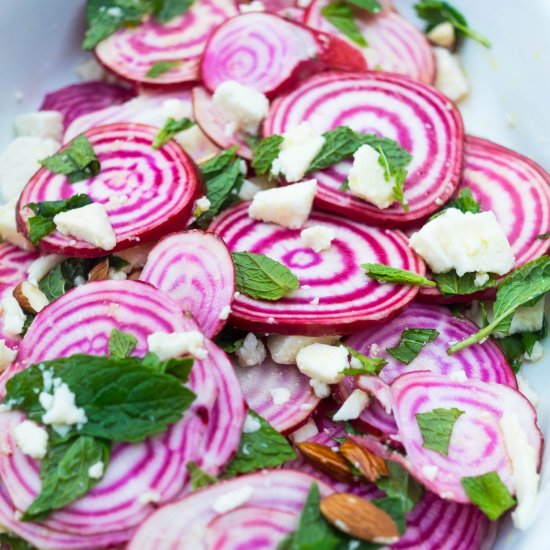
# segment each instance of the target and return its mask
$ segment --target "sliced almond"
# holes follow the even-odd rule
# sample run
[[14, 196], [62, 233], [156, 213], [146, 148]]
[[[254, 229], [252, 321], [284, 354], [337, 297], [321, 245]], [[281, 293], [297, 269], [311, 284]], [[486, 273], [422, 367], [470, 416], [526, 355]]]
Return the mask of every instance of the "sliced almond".
[[93, 267], [89, 272], [88, 277], [88, 281], [93, 282], [91, 281], [95, 281], [106, 280], [108, 277], [109, 267], [109, 263], [108, 259], [104, 259]]
[[371, 482], [376, 482], [382, 476], [388, 476], [388, 469], [385, 460], [375, 455], [352, 441], [346, 440], [340, 447], [340, 453]]
[[22, 281], [13, 291], [13, 295], [16, 300], [23, 311], [33, 314], [37, 314], [49, 304], [49, 300], [41, 290], [36, 286], [26, 281]]
[[310, 442], [303, 442], [296, 445], [308, 462], [317, 470], [336, 480], [347, 482], [353, 482], [354, 478], [354, 474], [348, 462], [338, 453], [333, 450], [329, 447], [318, 443]]
[[129, 280], [139, 280], [142, 271], [141, 269], [137, 269], [137, 270], [132, 271], [128, 277]]
[[321, 500], [320, 510], [325, 519], [338, 529], [356, 539], [383, 544], [392, 544], [398, 541], [400, 536], [397, 526], [391, 517], [384, 511], [368, 501], [347, 493], [335, 493]]

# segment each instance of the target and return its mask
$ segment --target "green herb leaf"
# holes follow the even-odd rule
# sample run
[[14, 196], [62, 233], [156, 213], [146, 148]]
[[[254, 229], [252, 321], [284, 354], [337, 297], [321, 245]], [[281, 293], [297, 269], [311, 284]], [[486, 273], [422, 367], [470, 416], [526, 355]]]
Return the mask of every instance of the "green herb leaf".
[[212, 476], [199, 467], [195, 462], [188, 462], [186, 467], [190, 476], [191, 487], [193, 491], [203, 487], [209, 486], [218, 482], [218, 480], [216, 477]]
[[284, 265], [262, 254], [258, 254], [245, 252], [236, 252], [231, 254], [235, 265], [236, 277], [236, 286], [238, 291], [253, 298], [273, 301], [277, 300], [299, 288], [300, 284], [298, 278]]
[[438, 0], [422, 0], [414, 6], [418, 16], [428, 22], [427, 32], [439, 24], [445, 22], [450, 22], [460, 36], [467, 36], [477, 41], [486, 47], [490, 47], [490, 43], [488, 39], [470, 28], [463, 14], [447, 2]]
[[549, 232], [538, 235], [537, 238], [539, 240], [545, 240], [550, 238], [550, 232]]
[[344, 346], [348, 351], [351, 356], [353, 362], [353, 358], [358, 360], [361, 366], [359, 367], [351, 367], [347, 368], [342, 371], [343, 374], [353, 376], [366, 374], [369, 375], [377, 375], [387, 363], [383, 358], [371, 358], [357, 351], [349, 346], [345, 345]]
[[40, 521], [46, 518], [50, 512], [66, 506], [89, 492], [100, 480], [89, 477], [89, 468], [99, 462], [103, 462], [105, 469], [109, 462], [110, 454], [110, 446], [107, 442], [86, 436], [81, 436], [75, 439], [51, 447], [41, 463], [41, 492], [25, 512], [22, 520], [29, 521]]
[[402, 499], [395, 497], [381, 497], [383, 498], [372, 499], [371, 502], [384, 511], [394, 520], [400, 534], [404, 534], [406, 527], [406, 513], [404, 509], [404, 504]]
[[28, 313], [26, 313], [24, 322], [21, 333], [21, 337], [24, 337], [29, 329], [36, 316], [36, 315]]
[[350, 6], [346, 4], [337, 2], [333, 2], [328, 4], [321, 9], [321, 13], [324, 18], [351, 40], [362, 47], [367, 47], [368, 43], [362, 34], [354, 18], [353, 12]]
[[9, 533], [0, 533], [0, 548], [4, 549], [4, 544], [12, 550], [37, 550], [36, 548], [26, 541], [13, 534]]
[[96, 264], [97, 259], [68, 258], [56, 266], [44, 277], [39, 281], [38, 286], [46, 296], [50, 302], [58, 298], [69, 290], [76, 286], [75, 281], [77, 277], [87, 278], [88, 273], [92, 267]]
[[53, 232], [56, 228], [56, 226], [52, 219], [46, 218], [42, 216], [33, 216], [28, 219], [29, 239], [35, 247], [41, 239]]
[[111, 332], [108, 344], [110, 355], [114, 358], [125, 358], [129, 356], [135, 348], [138, 342], [137, 338], [133, 335], [129, 333], [121, 331], [115, 328]]
[[409, 271], [380, 264], [362, 264], [361, 267], [365, 270], [368, 277], [378, 281], [399, 284], [404, 284], [416, 286], [436, 286], [435, 282], [431, 281], [425, 277]]
[[473, 196], [471, 189], [465, 186], [460, 192], [456, 199], [450, 202], [448, 206], [450, 208], [455, 208], [463, 212], [477, 213], [481, 212], [481, 206], [479, 202], [477, 202]]
[[462, 487], [473, 504], [477, 506], [490, 520], [495, 521], [505, 512], [514, 506], [516, 502], [505, 485], [500, 478], [497, 472], [491, 472], [475, 477], [465, 477], [461, 479]]
[[153, 149], [159, 149], [174, 137], [178, 133], [192, 127], [196, 123], [185, 117], [179, 120], [169, 117], [162, 128], [156, 136], [152, 144]]
[[397, 462], [387, 461], [389, 476], [380, 478], [376, 483], [377, 487], [385, 492], [388, 497], [397, 499], [401, 504], [402, 509], [404, 513], [410, 512], [418, 502], [422, 496], [424, 491], [423, 486], [419, 483], [402, 467]]
[[193, 4], [194, 0], [153, 0], [155, 18], [161, 23], [166, 23], [178, 16], [186, 12]]
[[[153, 64], [145, 75], [148, 78], [156, 78], [164, 74], [181, 65], [182, 61], [176, 60], [172, 60], [168, 61], [160, 61]], [[174, 120], [173, 118], [168, 120]]]
[[346, 3], [351, 4], [357, 7], [370, 13], [376, 14], [382, 12], [382, 6], [378, 0], [346, 0]]
[[249, 433], [243, 432], [237, 453], [225, 469], [223, 477], [228, 478], [240, 474], [247, 473], [265, 468], [274, 468], [289, 460], [295, 459], [296, 455], [292, 448], [284, 436], [283, 436], [264, 419], [253, 411], [247, 413], [260, 422], [260, 427], [257, 431]]
[[215, 344], [227, 353], [235, 353], [238, 348], [241, 347], [243, 341], [246, 336], [247, 332], [239, 330], [227, 324], [222, 330], [214, 339]]
[[284, 139], [281, 135], [272, 135], [260, 141], [253, 150], [254, 155], [251, 164], [257, 175], [262, 175], [267, 174], [270, 170], [273, 162], [279, 154], [281, 145]]
[[424, 448], [433, 450], [445, 456], [448, 456], [448, 449], [454, 426], [457, 420], [465, 412], [456, 408], [446, 409], [440, 407], [429, 412], [416, 414], [416, 418], [422, 435]]
[[493, 287], [495, 284], [495, 279], [493, 275], [489, 274], [488, 280], [483, 285], [476, 285], [475, 281], [476, 277], [476, 273], [467, 273], [459, 277], [454, 269], [445, 273], [432, 274], [440, 292], [445, 296], [462, 295], [472, 294]]
[[409, 208], [404, 197], [404, 186], [407, 174], [407, 171], [402, 167], [391, 164], [387, 156], [380, 145], [376, 149], [379, 154], [378, 161], [384, 170], [384, 177], [387, 182], [394, 180], [393, 189], [394, 198], [400, 203], [404, 211], [408, 212]]
[[399, 344], [395, 347], [387, 348], [387, 352], [399, 361], [408, 365], [418, 356], [421, 351], [428, 343], [432, 342], [438, 338], [439, 332], [433, 329], [412, 328], [414, 329], [405, 329], [401, 335]]

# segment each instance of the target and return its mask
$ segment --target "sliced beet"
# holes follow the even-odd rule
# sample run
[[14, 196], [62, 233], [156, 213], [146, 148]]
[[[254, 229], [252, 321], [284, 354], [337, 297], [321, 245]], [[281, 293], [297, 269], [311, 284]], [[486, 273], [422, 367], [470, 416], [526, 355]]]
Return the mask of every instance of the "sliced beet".
[[352, 164], [350, 159], [312, 175], [319, 181], [316, 203], [320, 208], [341, 213], [346, 217], [369, 223], [395, 227], [401, 227], [417, 223], [434, 212], [453, 195], [459, 183], [462, 170], [463, 130], [462, 120], [457, 108], [435, 89], [398, 75], [374, 72], [366, 74], [352, 74], [330, 73], [311, 78], [297, 87], [294, 91], [272, 103], [269, 116], [264, 123], [264, 135], [282, 134], [306, 120], [320, 133], [345, 125], [357, 131], [377, 134], [395, 140], [412, 155], [404, 188], [404, 195], [409, 207], [408, 213], [397, 203], [386, 209], [380, 209], [346, 191], [339, 190], [347, 177]]
[[[198, 175], [194, 164], [177, 143], [170, 141], [158, 150], [152, 148], [152, 143], [159, 129], [146, 125], [120, 123], [93, 128], [85, 133], [101, 164], [101, 171], [97, 176], [71, 185], [65, 176], [53, 173], [43, 167], [32, 178], [22, 192], [19, 203], [18, 222], [20, 230], [28, 234], [27, 220], [33, 213], [25, 206], [33, 202], [65, 199], [77, 193], [85, 193], [94, 201], [104, 205], [117, 237], [117, 243], [112, 252], [157, 239], [173, 231], [184, 228], [200, 189]], [[40, 248], [46, 252], [79, 257], [94, 257], [104, 255], [106, 251], [85, 242], [53, 232], [40, 241]]]
[[425, 35], [393, 9], [386, 6], [379, 14], [373, 14], [363, 10], [356, 10], [353, 15], [361, 33], [367, 41], [368, 46], [363, 48], [352, 42], [322, 15], [321, 10], [331, 2], [327, 0], [313, 0], [306, 11], [304, 23], [313, 28], [337, 35], [359, 49], [367, 60], [369, 67], [392, 73], [401, 74], [423, 83], [432, 84], [435, 74], [435, 61], [432, 49]]
[[270, 13], [258, 12], [250, 12], [229, 19], [218, 28], [209, 40], [201, 59], [201, 78], [206, 88], [213, 93], [224, 81], [233, 80], [247, 86], [252, 87], [270, 97], [274, 96], [292, 87], [298, 80], [320, 71], [330, 69], [357, 71], [367, 70], [366, 62], [359, 52], [342, 40], [326, 33], [320, 33], [300, 24]]
[[407, 247], [407, 239], [401, 232], [370, 227], [331, 214], [315, 212], [310, 215], [307, 226], [320, 225], [331, 228], [335, 234], [331, 247], [320, 254], [304, 246], [299, 231], [253, 220], [247, 214], [249, 203], [243, 203], [225, 211], [215, 219], [209, 229], [219, 234], [232, 252], [243, 251], [264, 254], [287, 266], [299, 279], [302, 287], [288, 296], [272, 302], [253, 299], [241, 294], [233, 302], [231, 320], [238, 327], [256, 332], [307, 335], [343, 334], [387, 320], [396, 315], [414, 299], [419, 288], [409, 286], [382, 284], [366, 277], [360, 265], [364, 263], [381, 263], [423, 274], [425, 270], [424, 263]]
[[[189, 10], [164, 25], [152, 18], [137, 27], [123, 28], [99, 43], [95, 50], [95, 54], [101, 64], [119, 77], [130, 82], [146, 86], [157, 87], [182, 85], [198, 80], [198, 71], [199, 59], [206, 43], [214, 29], [229, 17], [237, 14], [236, 4], [231, 0], [202, 0], [193, 4]], [[156, 77], [150, 77], [146, 75], [154, 64], [168, 61], [180, 62], [170, 70]]]
[[115, 105], [123, 103], [134, 97], [135, 93], [131, 90], [125, 87], [115, 84], [97, 81], [79, 83], [70, 85], [46, 94], [40, 109], [61, 112], [65, 129], [78, 117]]
[[225, 324], [235, 289], [235, 275], [232, 259], [223, 241], [215, 235], [196, 230], [169, 235], [160, 241], [151, 251], [139, 279], [163, 291], [178, 303], [184, 312], [193, 316], [203, 334], [209, 338], [215, 336]]

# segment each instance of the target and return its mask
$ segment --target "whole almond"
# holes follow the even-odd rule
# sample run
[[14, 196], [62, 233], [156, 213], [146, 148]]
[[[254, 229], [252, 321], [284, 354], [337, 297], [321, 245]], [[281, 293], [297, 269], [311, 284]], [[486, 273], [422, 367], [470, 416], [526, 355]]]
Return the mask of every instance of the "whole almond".
[[391, 544], [396, 543], [400, 536], [397, 526], [391, 517], [384, 511], [368, 501], [347, 493], [335, 493], [323, 499], [320, 505], [320, 510], [325, 519], [338, 529], [356, 539], [383, 544]]
[[104, 259], [93, 267], [89, 272], [88, 277], [89, 282], [95, 281], [106, 280], [108, 276], [109, 267], [109, 263], [108, 259]]
[[317, 470], [336, 480], [346, 482], [353, 482], [354, 476], [349, 464], [341, 455], [333, 450], [329, 447], [318, 443], [310, 442], [303, 442], [296, 445], [306, 460]]
[[33, 285], [27, 281], [19, 283], [12, 293], [14, 298], [15, 298], [24, 312], [33, 314], [37, 314], [49, 304], [49, 300], [41, 290], [37, 286]]
[[388, 476], [388, 469], [385, 460], [377, 456], [350, 440], [346, 440], [340, 447], [340, 453], [371, 482], [376, 482], [382, 476]]

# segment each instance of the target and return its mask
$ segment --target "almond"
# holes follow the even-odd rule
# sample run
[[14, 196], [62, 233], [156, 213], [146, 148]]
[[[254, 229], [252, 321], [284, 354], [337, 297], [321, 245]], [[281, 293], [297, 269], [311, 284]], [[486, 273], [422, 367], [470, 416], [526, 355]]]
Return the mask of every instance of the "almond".
[[310, 442], [303, 442], [296, 445], [304, 457], [314, 468], [332, 478], [344, 482], [354, 482], [354, 475], [349, 464], [341, 455], [333, 450], [329, 447], [318, 443]]
[[97, 281], [104, 280], [108, 279], [109, 263], [108, 259], [104, 259], [93, 267], [89, 272], [88, 277], [88, 281], [92, 282], [93, 281]]
[[388, 469], [385, 460], [377, 456], [350, 440], [346, 440], [340, 447], [340, 453], [370, 481], [374, 483], [382, 476], [388, 476]]
[[49, 304], [49, 300], [41, 290], [36, 286], [26, 281], [22, 281], [13, 291], [13, 295], [19, 304], [19, 305], [24, 312], [33, 314], [37, 314]]
[[368, 501], [347, 493], [335, 493], [321, 500], [320, 510], [325, 519], [338, 529], [356, 539], [383, 544], [391, 544], [396, 543], [400, 536], [397, 526], [391, 517], [384, 511]]
[[137, 270], [132, 271], [128, 277], [129, 280], [139, 280], [142, 271], [141, 269], [137, 269]]

